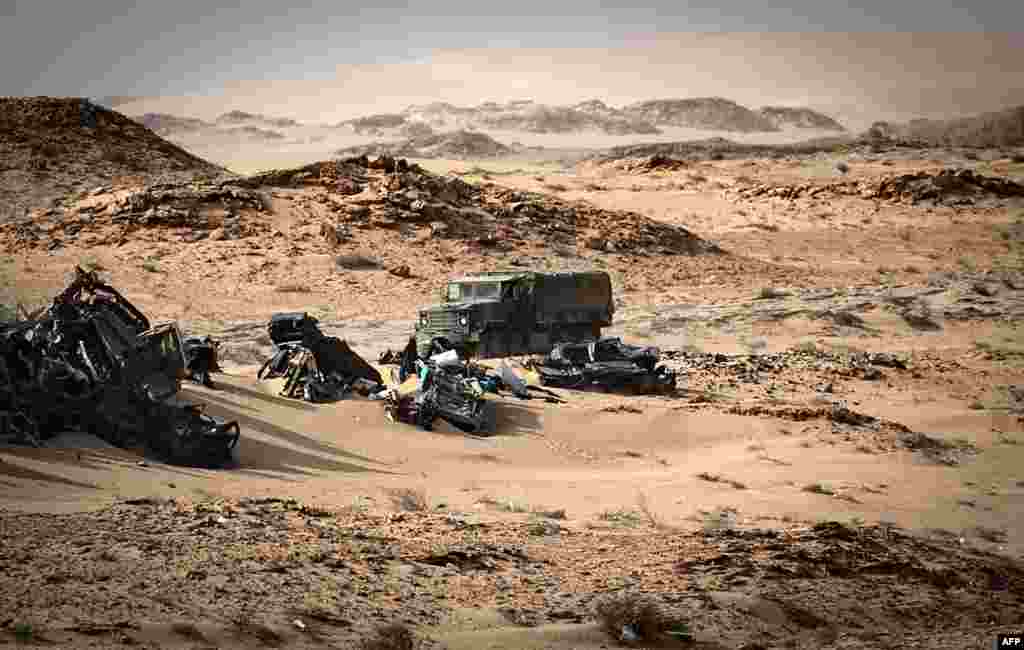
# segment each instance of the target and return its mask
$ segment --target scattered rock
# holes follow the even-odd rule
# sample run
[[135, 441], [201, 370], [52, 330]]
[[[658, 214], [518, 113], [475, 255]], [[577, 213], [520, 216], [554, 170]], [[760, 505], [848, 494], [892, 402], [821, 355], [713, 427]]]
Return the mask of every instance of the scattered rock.
[[411, 270], [409, 266], [404, 264], [394, 266], [388, 269], [388, 271], [390, 274], [400, 278], [411, 278], [412, 274]]

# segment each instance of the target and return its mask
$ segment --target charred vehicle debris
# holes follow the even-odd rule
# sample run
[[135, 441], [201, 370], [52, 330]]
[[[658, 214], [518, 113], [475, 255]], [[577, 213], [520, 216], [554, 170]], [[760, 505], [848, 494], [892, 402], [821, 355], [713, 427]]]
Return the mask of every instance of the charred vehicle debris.
[[[662, 393], [676, 389], [676, 375], [660, 365], [658, 349], [625, 345], [619, 338], [600, 338], [600, 328], [610, 324], [614, 307], [607, 273], [536, 274], [503, 272], [460, 278], [445, 286], [446, 304], [426, 310], [404, 349], [379, 355], [377, 366], [392, 366], [387, 380], [343, 340], [323, 333], [316, 318], [302, 311], [272, 314], [266, 329], [274, 350], [257, 373], [257, 381], [281, 379], [280, 396], [317, 403], [336, 401], [354, 393], [383, 403], [388, 418], [431, 431], [439, 419], [468, 434], [496, 434], [496, 397], [508, 392], [514, 399], [541, 399], [558, 405], [566, 401], [550, 388]], [[216, 390], [212, 375], [222, 372], [219, 361], [220, 343], [210, 336], [184, 336], [174, 322], [153, 326], [145, 315], [95, 273], [76, 267], [74, 278], [44, 311], [0, 324], [0, 442], [44, 447], [51, 438], [68, 431], [87, 432], [114, 446], [144, 449], [173, 464], [210, 467], [230, 466], [236, 459], [240, 435], [239, 424], [204, 415], [201, 405], [184, 403], [178, 396], [184, 379]], [[545, 354], [518, 361], [519, 370], [535, 372], [534, 386], [505, 357]], [[477, 363], [483, 359], [501, 359], [497, 364]]]
[[658, 348], [627, 345], [618, 338], [606, 337], [581, 343], [568, 343], [557, 345], [538, 363], [532, 363], [544, 385], [565, 388], [595, 388], [636, 393], [673, 393], [677, 386], [676, 373], [659, 364], [660, 354]]
[[383, 389], [383, 379], [378, 371], [353, 351], [344, 340], [324, 335], [319, 329], [317, 319], [304, 312], [274, 314], [268, 324], [268, 334], [274, 346], [274, 354], [263, 364], [256, 377], [260, 380], [284, 377], [285, 381], [281, 392], [282, 397], [301, 398], [310, 402], [325, 402], [341, 399], [352, 389], [369, 396], [370, 391]]
[[238, 423], [223, 421], [203, 414], [199, 405], [183, 403], [176, 398], [183, 378], [188, 374], [181, 333], [173, 322], [152, 326], [146, 316], [112, 287], [100, 281], [96, 274], [76, 267], [74, 279], [44, 312], [36, 316], [0, 324], [0, 437], [8, 441], [42, 447], [45, 441], [65, 431], [84, 431], [118, 447], [142, 447], [175, 464], [216, 467], [231, 463], [240, 435]]
[[[432, 430], [437, 419], [442, 419], [463, 432], [481, 435], [495, 433], [496, 406], [487, 394], [499, 395], [507, 390], [520, 399], [532, 399], [531, 389], [552, 403], [565, 403], [557, 394], [542, 388], [529, 386], [504, 362], [497, 372], [459, 356], [458, 350], [447, 340], [439, 337], [431, 341], [428, 357], [419, 357], [417, 340], [414, 335], [400, 355], [389, 351], [381, 355], [379, 363], [399, 365], [393, 373], [396, 385], [374, 396], [386, 402], [386, 412], [389, 419], [414, 425], [427, 430]], [[411, 394], [403, 391], [402, 386], [412, 375], [417, 378], [416, 390]]]

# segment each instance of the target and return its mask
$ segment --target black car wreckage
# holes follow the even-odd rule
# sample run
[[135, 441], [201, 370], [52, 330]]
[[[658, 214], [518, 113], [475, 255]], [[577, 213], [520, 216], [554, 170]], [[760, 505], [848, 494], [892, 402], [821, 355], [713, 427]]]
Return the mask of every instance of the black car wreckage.
[[399, 385], [414, 374], [418, 379], [418, 386], [413, 394], [401, 394], [395, 387], [383, 393], [386, 415], [391, 420], [411, 424], [428, 431], [433, 430], [438, 418], [464, 432], [475, 434], [494, 433], [494, 404], [485, 399], [485, 392], [498, 393], [499, 385], [483, 368], [459, 358], [453, 346], [443, 337], [436, 338], [430, 342], [430, 354], [423, 358], [419, 358], [415, 336], [411, 338], [400, 356], [387, 352], [378, 360], [383, 363], [396, 363], [399, 367], [393, 375]]
[[258, 380], [285, 378], [280, 394], [285, 397], [303, 399], [310, 402], [327, 402], [341, 399], [352, 390], [367, 396], [382, 389], [384, 382], [379, 372], [352, 350], [344, 340], [324, 334], [319, 328], [317, 319], [304, 312], [275, 313], [268, 324], [268, 333], [274, 346], [274, 353], [261, 367], [257, 376]]
[[383, 393], [387, 415], [391, 420], [412, 424], [426, 430], [432, 430], [438, 418], [466, 433], [482, 435], [495, 433], [496, 419], [495, 404], [486, 398], [487, 394], [501, 395], [506, 390], [519, 400], [540, 397], [550, 403], [566, 403], [557, 394], [542, 387], [528, 385], [504, 363], [496, 371], [460, 357], [456, 348], [444, 336], [432, 339], [427, 357], [420, 357], [416, 337], [412, 336], [401, 353], [387, 351], [380, 356], [379, 363], [399, 366], [393, 372], [395, 384], [402, 384], [411, 376], [418, 376], [418, 386], [414, 393], [402, 395], [395, 387]]
[[173, 322], [152, 326], [147, 317], [112, 287], [102, 282], [96, 273], [76, 267], [74, 279], [46, 310], [19, 320], [0, 323], [0, 438], [14, 443], [43, 446], [49, 438], [66, 431], [85, 431], [117, 447], [143, 447], [174, 464], [217, 468], [230, 463], [241, 434], [237, 422], [226, 422], [203, 414], [201, 406], [178, 401], [181, 380], [188, 375], [181, 334]]
[[532, 364], [544, 386], [575, 389], [597, 389], [615, 392], [653, 394], [673, 393], [677, 387], [677, 374], [660, 364], [660, 352], [659, 348], [627, 345], [618, 337], [604, 337], [599, 339], [577, 343], [564, 343], [556, 345], [541, 361]]

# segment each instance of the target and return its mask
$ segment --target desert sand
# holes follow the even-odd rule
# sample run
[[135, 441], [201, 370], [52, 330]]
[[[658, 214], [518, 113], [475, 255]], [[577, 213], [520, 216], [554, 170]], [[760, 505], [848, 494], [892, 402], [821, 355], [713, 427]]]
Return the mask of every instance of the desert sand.
[[[888, 199], [834, 189], [840, 183], [875, 184], [901, 174], [968, 168], [988, 176], [1024, 181], [1024, 164], [995, 150], [980, 158], [951, 150], [898, 150], [877, 155], [838, 153], [799, 157], [692, 161], [674, 170], [639, 170], [624, 162], [418, 161], [428, 170], [480, 185], [541, 194], [678, 228], [717, 246], [723, 254], [661, 254], [645, 248], [595, 250], [590, 244], [556, 245], [535, 231], [497, 250], [427, 233], [425, 223], [358, 226], [351, 205], [326, 185], [264, 186], [270, 205], [242, 214], [252, 229], [239, 237], [185, 239], [191, 228], [151, 228], [117, 236], [104, 211], [135, 186], [130, 178], [65, 199], [63, 216], [83, 224], [76, 232], [46, 227], [32, 246], [7, 227], [5, 300], [40, 305], [62, 287], [76, 263], [94, 268], [148, 315], [221, 340], [223, 365], [214, 390], [187, 384], [182, 395], [243, 426], [238, 469], [207, 470], [169, 466], [136, 450], [87, 447], [72, 437], [59, 449], [0, 448], [1, 621], [6, 635], [70, 647], [253, 647], [349, 647], [378, 624], [406, 620], [425, 643], [452, 648], [600, 648], [614, 643], [596, 623], [592, 604], [622, 588], [658, 595], [688, 622], [698, 648], [877, 648], [947, 639], [950, 647], [975, 647], [1024, 622], [1020, 560], [1024, 551], [1024, 419], [1022, 415], [1024, 199], [982, 195], [964, 203]], [[387, 420], [379, 404], [359, 398], [318, 405], [278, 397], [279, 384], [254, 377], [271, 348], [264, 325], [274, 311], [307, 310], [368, 360], [405, 344], [417, 312], [454, 273], [515, 265], [549, 268], [604, 268], [613, 276], [618, 312], [610, 335], [661, 348], [681, 376], [678, 396], [644, 397], [560, 391], [568, 403], [555, 405], [495, 396], [499, 417], [494, 436], [468, 436], [450, 427], [428, 432]], [[358, 253], [377, 259], [379, 269], [340, 269], [337, 256]], [[790, 198], [757, 188], [833, 188]], [[853, 424], [832, 417], [838, 404], [869, 419]], [[324, 223], [347, 229], [341, 244], [323, 239]], [[635, 227], [608, 217], [606, 240]], [[897, 366], [864, 362], [861, 353], [890, 354]], [[388, 272], [399, 263], [411, 267], [411, 279]]]

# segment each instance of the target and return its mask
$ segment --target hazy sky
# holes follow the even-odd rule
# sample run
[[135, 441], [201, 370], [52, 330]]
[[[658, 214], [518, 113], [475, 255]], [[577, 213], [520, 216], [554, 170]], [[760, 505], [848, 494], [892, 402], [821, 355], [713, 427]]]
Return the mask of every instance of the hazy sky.
[[[277, 114], [326, 121], [376, 108], [393, 110], [404, 102], [446, 99], [458, 102], [529, 97], [544, 101], [573, 101], [593, 96], [614, 102], [646, 97], [720, 94], [751, 103], [808, 103], [857, 109], [857, 92], [912, 113], [941, 102], [938, 112], [995, 108], [994, 103], [1024, 100], [1024, 34], [979, 34], [1024, 25], [1024, 3], [1019, 0], [863, 0], [858, 3], [792, 0], [787, 8], [746, 0], [691, 1], [669, 0], [641, 8], [622, 3], [562, 1], [378, 2], [372, 9], [347, 2], [264, 0], [213, 2], [197, 0], [0, 0], [0, 94], [190, 96], [189, 104], [175, 106], [196, 115], [248, 101]], [[961, 32], [957, 34], [894, 34], [937, 31]], [[693, 32], [763, 32], [701, 35]], [[877, 32], [873, 34], [825, 34], [821, 32]]]

